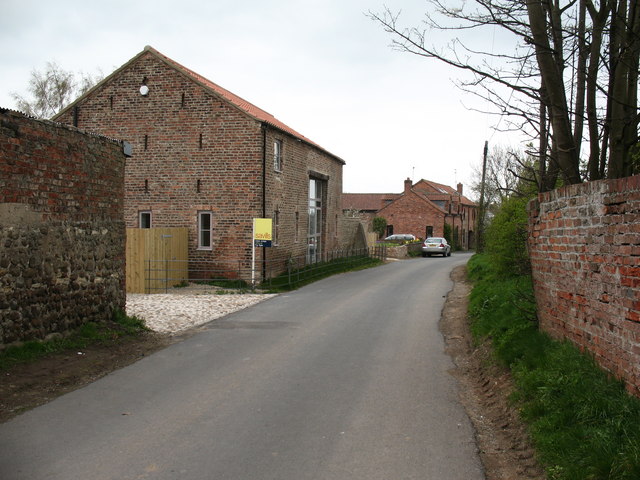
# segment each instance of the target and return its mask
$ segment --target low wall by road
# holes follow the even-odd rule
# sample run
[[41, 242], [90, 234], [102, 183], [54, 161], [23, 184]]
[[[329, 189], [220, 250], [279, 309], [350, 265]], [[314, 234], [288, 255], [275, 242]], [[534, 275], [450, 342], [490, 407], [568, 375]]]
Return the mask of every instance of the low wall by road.
[[640, 396], [640, 175], [623, 179], [599, 181], [569, 186], [541, 194], [529, 204], [529, 216], [530, 236], [529, 245], [535, 291], [541, 328], [556, 338], [566, 338], [585, 350], [591, 352], [599, 364], [625, 382], [632, 393]]
[[32, 339], [41, 339], [70, 330], [90, 321], [98, 322], [111, 318], [112, 310], [125, 308], [125, 230], [123, 213], [125, 156], [121, 142], [83, 133], [74, 128], [30, 118], [16, 112], [0, 109], [0, 348], [9, 344]]

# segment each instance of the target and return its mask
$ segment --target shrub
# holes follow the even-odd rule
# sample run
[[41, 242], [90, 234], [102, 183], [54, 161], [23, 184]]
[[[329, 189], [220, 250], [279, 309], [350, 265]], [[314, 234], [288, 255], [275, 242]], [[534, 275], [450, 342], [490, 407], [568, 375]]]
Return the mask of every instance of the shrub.
[[373, 220], [373, 226], [372, 224], [373, 231], [377, 233], [378, 237], [379, 238], [383, 237], [387, 226], [387, 222], [385, 218], [381, 217], [375, 217]]
[[497, 270], [498, 274], [506, 276], [516, 276], [530, 274], [530, 263], [527, 248], [528, 226], [528, 216], [526, 208], [529, 198], [521, 197], [511, 197], [503, 202], [487, 229], [485, 236], [485, 252], [491, 256], [491, 262]]

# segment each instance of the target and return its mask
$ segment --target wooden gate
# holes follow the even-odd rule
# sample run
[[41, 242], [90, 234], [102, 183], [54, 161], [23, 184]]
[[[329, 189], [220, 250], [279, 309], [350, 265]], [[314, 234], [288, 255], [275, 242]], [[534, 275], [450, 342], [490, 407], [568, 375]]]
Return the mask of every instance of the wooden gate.
[[188, 277], [188, 228], [152, 228], [148, 229], [132, 228], [126, 228], [126, 293], [164, 293], [166, 289], [185, 281]]

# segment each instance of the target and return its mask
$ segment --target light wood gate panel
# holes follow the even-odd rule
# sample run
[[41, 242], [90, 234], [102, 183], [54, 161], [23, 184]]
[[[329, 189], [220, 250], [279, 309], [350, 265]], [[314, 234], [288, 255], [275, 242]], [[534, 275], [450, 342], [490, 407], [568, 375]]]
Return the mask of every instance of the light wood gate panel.
[[126, 232], [126, 293], [163, 293], [166, 289], [185, 281], [188, 277], [188, 228], [152, 228], [148, 229], [128, 228]]

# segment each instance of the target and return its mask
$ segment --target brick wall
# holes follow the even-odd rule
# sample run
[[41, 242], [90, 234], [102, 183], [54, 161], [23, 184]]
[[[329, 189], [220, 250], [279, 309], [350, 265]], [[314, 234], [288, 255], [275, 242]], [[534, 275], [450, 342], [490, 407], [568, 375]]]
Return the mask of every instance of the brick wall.
[[124, 277], [125, 232], [123, 218], [123, 192], [124, 158], [122, 145], [114, 140], [87, 134], [52, 122], [35, 120], [11, 111], [0, 109], [0, 346], [33, 338], [45, 338], [51, 334], [65, 332], [89, 321], [99, 322], [110, 318], [114, 308], [125, 309]]
[[[261, 212], [262, 133], [259, 124], [158, 59], [148, 52], [95, 90], [74, 109], [67, 110], [58, 120], [71, 125], [75, 120], [80, 128], [127, 141], [132, 145], [134, 155], [126, 161], [125, 182], [125, 221], [128, 228], [139, 227], [139, 211], [151, 211], [153, 227], [189, 227], [189, 256], [192, 261], [211, 260], [213, 256], [234, 261], [250, 252], [251, 220]], [[198, 250], [197, 211], [212, 211], [214, 224], [213, 250]], [[138, 91], [144, 78], [149, 88], [149, 94], [144, 96]]]
[[567, 339], [592, 353], [600, 364], [617, 377], [625, 380], [630, 391], [640, 396], [640, 176], [616, 180], [600, 181], [570, 186], [539, 195], [538, 199], [530, 203], [530, 239], [529, 244], [540, 326], [554, 337]]
[[[266, 252], [268, 261], [277, 269], [290, 257], [305, 257], [307, 249], [309, 189], [310, 176], [323, 181], [322, 210], [324, 228], [321, 240], [323, 252], [330, 252], [341, 248], [341, 224], [342, 164], [331, 159], [320, 151], [301, 142], [275, 129], [267, 128], [266, 134], [267, 156], [267, 181], [266, 218], [274, 218], [277, 210], [279, 219], [278, 238], [276, 244]], [[274, 170], [272, 147], [275, 140], [282, 141], [282, 167], [280, 171]]]

